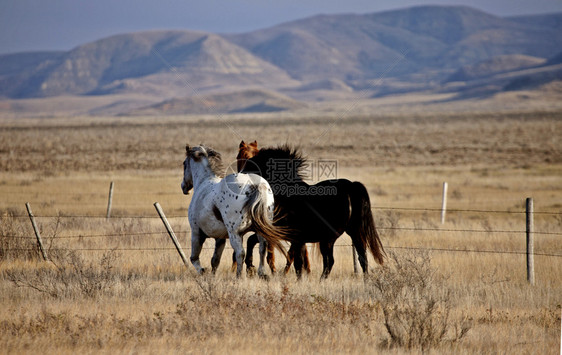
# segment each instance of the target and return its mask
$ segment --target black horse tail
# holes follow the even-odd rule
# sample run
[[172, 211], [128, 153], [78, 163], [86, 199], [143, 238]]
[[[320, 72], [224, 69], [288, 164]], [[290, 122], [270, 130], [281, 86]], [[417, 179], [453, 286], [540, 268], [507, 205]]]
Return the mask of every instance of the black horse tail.
[[376, 228], [372, 213], [370, 200], [367, 189], [365, 187], [362, 183], [356, 181], [351, 183], [349, 195], [351, 206], [351, 215], [348, 230], [348, 234], [357, 236], [364, 247], [369, 250], [378, 264], [382, 265], [384, 261], [385, 252]]
[[273, 212], [269, 210], [267, 203], [267, 196], [269, 185], [260, 183], [253, 190], [246, 201], [244, 207], [249, 212], [251, 217], [253, 230], [267, 241], [271, 247], [279, 249], [285, 257], [287, 254], [281, 243], [283, 240], [287, 239], [288, 231], [281, 227], [273, 225]]

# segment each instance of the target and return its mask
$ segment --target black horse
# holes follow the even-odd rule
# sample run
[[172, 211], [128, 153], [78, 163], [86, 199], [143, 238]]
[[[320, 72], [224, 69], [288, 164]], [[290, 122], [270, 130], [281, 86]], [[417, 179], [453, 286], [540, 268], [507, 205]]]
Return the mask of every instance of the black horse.
[[303, 257], [307, 243], [319, 243], [323, 259], [323, 267], [322, 278], [328, 278], [334, 263], [333, 250], [335, 241], [345, 232], [351, 237], [359, 257], [359, 261], [364, 273], [368, 273], [368, 261], [366, 251], [369, 250], [378, 264], [383, 264], [385, 252], [376, 229], [372, 214], [369, 196], [365, 186], [359, 182], [352, 182], [346, 179], [326, 180], [313, 185], [306, 184], [302, 171], [306, 161], [298, 150], [286, 146], [262, 149], [253, 157], [248, 159], [242, 172], [259, 174], [268, 181], [274, 193], [278, 219], [277, 224], [285, 227], [291, 231], [289, 239], [291, 246], [289, 254], [293, 253], [295, 270], [298, 278], [302, 276]]

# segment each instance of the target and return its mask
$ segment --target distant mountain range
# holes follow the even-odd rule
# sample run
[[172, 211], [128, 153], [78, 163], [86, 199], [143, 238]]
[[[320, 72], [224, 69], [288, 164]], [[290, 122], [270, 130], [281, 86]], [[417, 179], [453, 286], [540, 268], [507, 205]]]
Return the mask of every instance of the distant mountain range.
[[[117, 35], [79, 46], [69, 51], [19, 53], [0, 56], [0, 96], [5, 100], [54, 97], [65, 95], [116, 97], [115, 103], [105, 104], [111, 114], [138, 114], [144, 112], [167, 114], [289, 110], [306, 106], [302, 101], [329, 100], [335, 92], [344, 96], [359, 90], [378, 96], [416, 91], [458, 92], [460, 97], [468, 94], [490, 95], [498, 91], [532, 87], [562, 79], [562, 14], [523, 16], [502, 18], [468, 7], [444, 6], [422, 6], [400, 10], [361, 15], [319, 15], [247, 33], [224, 35], [193, 31], [151, 31]], [[222, 103], [213, 111], [203, 106], [214, 100]], [[104, 114], [103, 106], [91, 110], [97, 114]], [[230, 100], [243, 100], [241, 105], [225, 103]], [[128, 103], [119, 107], [119, 101]]]

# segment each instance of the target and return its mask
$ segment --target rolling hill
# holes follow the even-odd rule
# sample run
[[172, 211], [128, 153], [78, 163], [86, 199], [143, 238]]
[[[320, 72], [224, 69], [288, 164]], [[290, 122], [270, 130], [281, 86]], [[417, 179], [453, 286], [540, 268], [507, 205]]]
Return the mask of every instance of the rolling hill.
[[[558, 79], [557, 68], [521, 71], [529, 68], [557, 64], [562, 46], [562, 14], [523, 16], [502, 18], [469, 7], [457, 6], [419, 6], [406, 9], [366, 14], [319, 15], [247, 33], [222, 35], [189, 30], [135, 32], [117, 35], [82, 45], [65, 52], [41, 52], [19, 53], [0, 56], [0, 95], [6, 103], [0, 107], [35, 107], [13, 103], [22, 99], [73, 96], [88, 102], [88, 112], [117, 114], [136, 113], [143, 110], [164, 112], [201, 113], [195, 97], [221, 97], [219, 101], [240, 99], [234, 92], [242, 92], [246, 103], [249, 91], [259, 88], [263, 102], [279, 99], [281, 109], [300, 107], [295, 100], [323, 101], [338, 97], [345, 98], [355, 91], [366, 91], [367, 95], [379, 96], [417, 91], [464, 91], [478, 83], [501, 81], [500, 89], [523, 87], [524, 82], [543, 83]], [[238, 110], [272, 110], [275, 106], [256, 102], [254, 107], [235, 105], [218, 108], [218, 112], [234, 112]], [[518, 84], [510, 84], [507, 78], [516, 79], [522, 73], [526, 79]], [[90, 107], [99, 101], [105, 104], [94, 110]], [[449, 85], [450, 80], [465, 83], [460, 85]], [[285, 96], [270, 97], [282, 92]]]
[[161, 115], [204, 114], [239, 113], [262, 112], [274, 112], [297, 109], [306, 107], [305, 104], [278, 93], [259, 89], [250, 89], [233, 92], [181, 98], [176, 98], [135, 110], [129, 113], [133, 115]]
[[463, 66], [448, 78], [446, 82], [457, 81], [468, 81], [491, 76], [496, 74], [528, 68], [540, 66], [546, 62], [546, 59], [516, 54], [514, 55], [507, 55], [497, 56], [474, 64]]
[[[262, 58], [274, 63], [296, 79], [324, 79], [328, 76], [349, 81], [370, 79], [381, 75], [394, 77], [438, 68], [437, 76], [446, 71], [501, 55], [518, 54], [547, 58], [557, 53], [562, 43], [562, 38], [559, 28], [539, 25], [541, 16], [511, 20], [498, 17], [467, 7], [423, 6], [406, 9], [365, 15], [341, 15], [319, 16], [283, 24], [268, 29], [227, 37]], [[549, 23], [555, 18], [562, 20], [562, 15], [548, 15]]]
[[[11, 76], [20, 78], [20, 84], [7, 93], [10, 97], [41, 97], [68, 94], [111, 94], [144, 90], [145, 84], [152, 88], [151, 93], [165, 96], [183, 93], [189, 85], [189, 81], [197, 82], [197, 87], [204, 85], [240, 85], [268, 83], [272, 80], [279, 83], [291, 83], [290, 78], [281, 70], [217, 35], [191, 31], [150, 31], [114, 36], [80, 46], [53, 59], [49, 59], [48, 65], [43, 62], [30, 66], [30, 70], [18, 72]], [[137, 79], [143, 85], [134, 85]]]

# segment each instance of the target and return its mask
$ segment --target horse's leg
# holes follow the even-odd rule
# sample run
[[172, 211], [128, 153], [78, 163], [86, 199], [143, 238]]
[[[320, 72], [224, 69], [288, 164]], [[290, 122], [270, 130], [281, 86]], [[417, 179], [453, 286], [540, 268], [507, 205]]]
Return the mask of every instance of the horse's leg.
[[310, 262], [309, 257], [308, 249], [305, 247], [303, 250], [303, 256], [302, 254], [303, 261], [303, 265], [308, 274], [312, 273], [311, 272]]
[[291, 266], [292, 265], [295, 258], [295, 252], [296, 252], [297, 244], [295, 243], [291, 243], [291, 245], [288, 251], [287, 256], [286, 266], [285, 267], [284, 272], [285, 276], [289, 271]]
[[229, 237], [231, 245], [234, 250], [236, 254], [237, 266], [236, 274], [239, 279], [241, 276], [243, 266], [244, 262], [245, 254], [243, 246], [243, 242], [242, 238], [239, 234], [232, 232], [229, 231]]
[[353, 244], [356, 250], [358, 257], [359, 262], [362, 268], [364, 274], [368, 274], [368, 260], [366, 251], [366, 247], [360, 239], [359, 236], [353, 235], [351, 235]]
[[231, 271], [233, 272], [237, 269], [236, 252], [233, 252], [232, 255], [232, 262]]
[[212, 273], [215, 274], [217, 269], [218, 269], [223, 251], [225, 247], [226, 241], [226, 239], [215, 239], [215, 250], [212, 259], [211, 258]]
[[260, 278], [262, 278], [267, 279], [268, 277], [265, 272], [265, 258], [267, 250], [267, 242], [263, 237], [259, 236], [258, 235], [259, 243], [259, 250], [260, 258], [258, 270], [258, 274]]
[[291, 247], [295, 246], [294, 247], [294, 265], [296, 274], [298, 279], [300, 280], [302, 276], [302, 271], [303, 261], [302, 257], [303, 253], [303, 249], [306, 248], [306, 244], [299, 244], [293, 243]]
[[321, 279], [326, 279], [330, 273], [334, 263], [333, 252], [333, 243], [331, 242], [321, 242], [320, 245], [321, 252], [323, 257], [323, 271], [321, 277]]
[[201, 252], [203, 244], [207, 236], [197, 228], [192, 230], [191, 237], [191, 248], [192, 248], [190, 260], [198, 273], [203, 274], [205, 270], [200, 264], [199, 256]]
[[276, 272], [275, 261], [275, 255], [273, 246], [272, 246], [268, 244], [267, 247], [267, 262], [269, 266], [272, 273], [273, 274], [277, 273]]
[[258, 237], [257, 234], [253, 233], [255, 234], [250, 235], [247, 241], [246, 255], [245, 260], [247, 270], [247, 274], [252, 277], [255, 273], [255, 268], [253, 264], [253, 250], [255, 246], [259, 241], [261, 247], [261, 242]]

